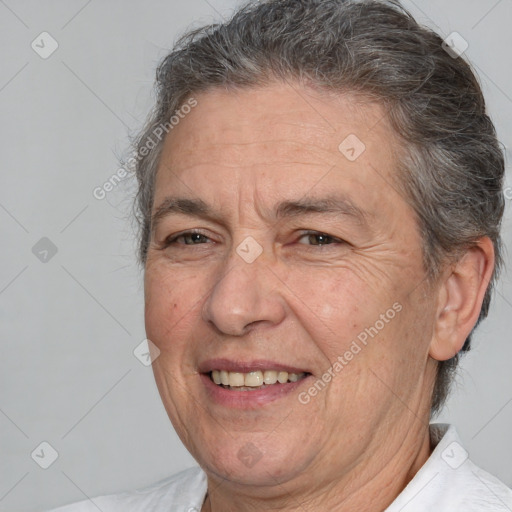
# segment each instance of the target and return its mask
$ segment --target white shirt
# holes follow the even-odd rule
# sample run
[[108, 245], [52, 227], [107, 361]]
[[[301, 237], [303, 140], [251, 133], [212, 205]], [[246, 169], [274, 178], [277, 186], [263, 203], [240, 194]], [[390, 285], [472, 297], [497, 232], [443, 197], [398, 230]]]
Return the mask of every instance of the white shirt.
[[[428, 460], [385, 512], [512, 512], [512, 490], [497, 479], [471, 462], [466, 451], [462, 446], [455, 427], [444, 424], [431, 424], [430, 431], [432, 446], [436, 446]], [[57, 508], [49, 512], [98, 512], [98, 508], [103, 512], [200, 512], [207, 490], [206, 475], [198, 466], [184, 471], [141, 490], [100, 497]]]

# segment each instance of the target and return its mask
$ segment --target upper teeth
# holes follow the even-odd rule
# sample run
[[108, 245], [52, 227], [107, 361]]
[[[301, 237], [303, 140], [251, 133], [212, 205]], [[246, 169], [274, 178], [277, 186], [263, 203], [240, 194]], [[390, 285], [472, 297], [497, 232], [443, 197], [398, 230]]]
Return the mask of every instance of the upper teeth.
[[211, 373], [212, 379], [216, 384], [228, 386], [239, 387], [245, 386], [250, 387], [259, 387], [264, 384], [268, 385], [278, 383], [295, 382], [306, 375], [303, 373], [289, 373], [285, 371], [266, 370], [264, 371], [254, 371], [246, 373], [234, 372], [230, 372], [223, 370], [213, 370]]

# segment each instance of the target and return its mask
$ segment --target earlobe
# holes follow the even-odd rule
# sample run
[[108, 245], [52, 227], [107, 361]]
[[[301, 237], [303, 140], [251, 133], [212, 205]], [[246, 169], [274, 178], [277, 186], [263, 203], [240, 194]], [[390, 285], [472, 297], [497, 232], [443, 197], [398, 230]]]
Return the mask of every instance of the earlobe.
[[430, 347], [429, 355], [436, 360], [442, 361], [453, 358], [462, 348], [466, 339], [477, 322], [484, 297], [494, 269], [494, 250], [492, 242], [488, 237], [484, 237], [473, 246], [467, 250], [463, 256], [446, 270], [438, 287], [438, 304], [432, 341]]

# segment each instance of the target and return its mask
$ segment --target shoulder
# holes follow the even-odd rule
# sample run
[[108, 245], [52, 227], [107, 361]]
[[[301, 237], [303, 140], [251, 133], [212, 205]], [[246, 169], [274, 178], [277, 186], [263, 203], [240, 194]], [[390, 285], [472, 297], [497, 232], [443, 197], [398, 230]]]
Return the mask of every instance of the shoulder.
[[472, 461], [469, 460], [465, 470], [466, 475], [459, 478], [459, 487], [462, 492], [457, 503], [466, 510], [475, 511], [483, 511], [510, 512], [512, 509], [512, 490], [502, 482], [491, 474], [475, 465]]
[[394, 512], [399, 510], [403, 512], [427, 512], [433, 510], [440, 512], [451, 512], [455, 510], [463, 510], [467, 512], [504, 512], [512, 510], [512, 490], [492, 475], [477, 466], [472, 462], [457, 433], [455, 427], [444, 424], [434, 424], [430, 426], [431, 443], [434, 448], [430, 457], [386, 512]]
[[199, 512], [206, 493], [207, 485], [205, 473], [198, 467], [194, 467], [181, 472], [142, 489], [118, 494], [101, 496], [66, 505], [47, 512], [96, 512], [100, 509], [104, 512], [124, 512], [128, 510], [132, 512], [155, 512], [172, 510], [178, 512]]

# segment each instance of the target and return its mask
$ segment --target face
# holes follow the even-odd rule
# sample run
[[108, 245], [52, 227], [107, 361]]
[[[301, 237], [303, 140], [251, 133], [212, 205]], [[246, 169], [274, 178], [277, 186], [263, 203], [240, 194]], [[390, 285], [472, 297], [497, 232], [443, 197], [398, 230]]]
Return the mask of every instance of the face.
[[394, 186], [400, 148], [387, 121], [384, 109], [349, 95], [330, 96], [298, 86], [278, 84], [235, 92], [213, 90], [196, 96], [197, 105], [167, 136], [156, 179], [153, 231], [145, 270], [146, 336], [161, 350], [152, 367], [166, 410], [182, 441], [211, 478], [222, 478], [238, 485], [274, 486], [278, 480], [282, 485], [319, 485], [365, 465], [376, 473], [396, 451], [407, 434], [428, 422], [429, 400], [435, 369], [427, 359], [435, 306], [426, 288], [420, 237], [413, 211]]

